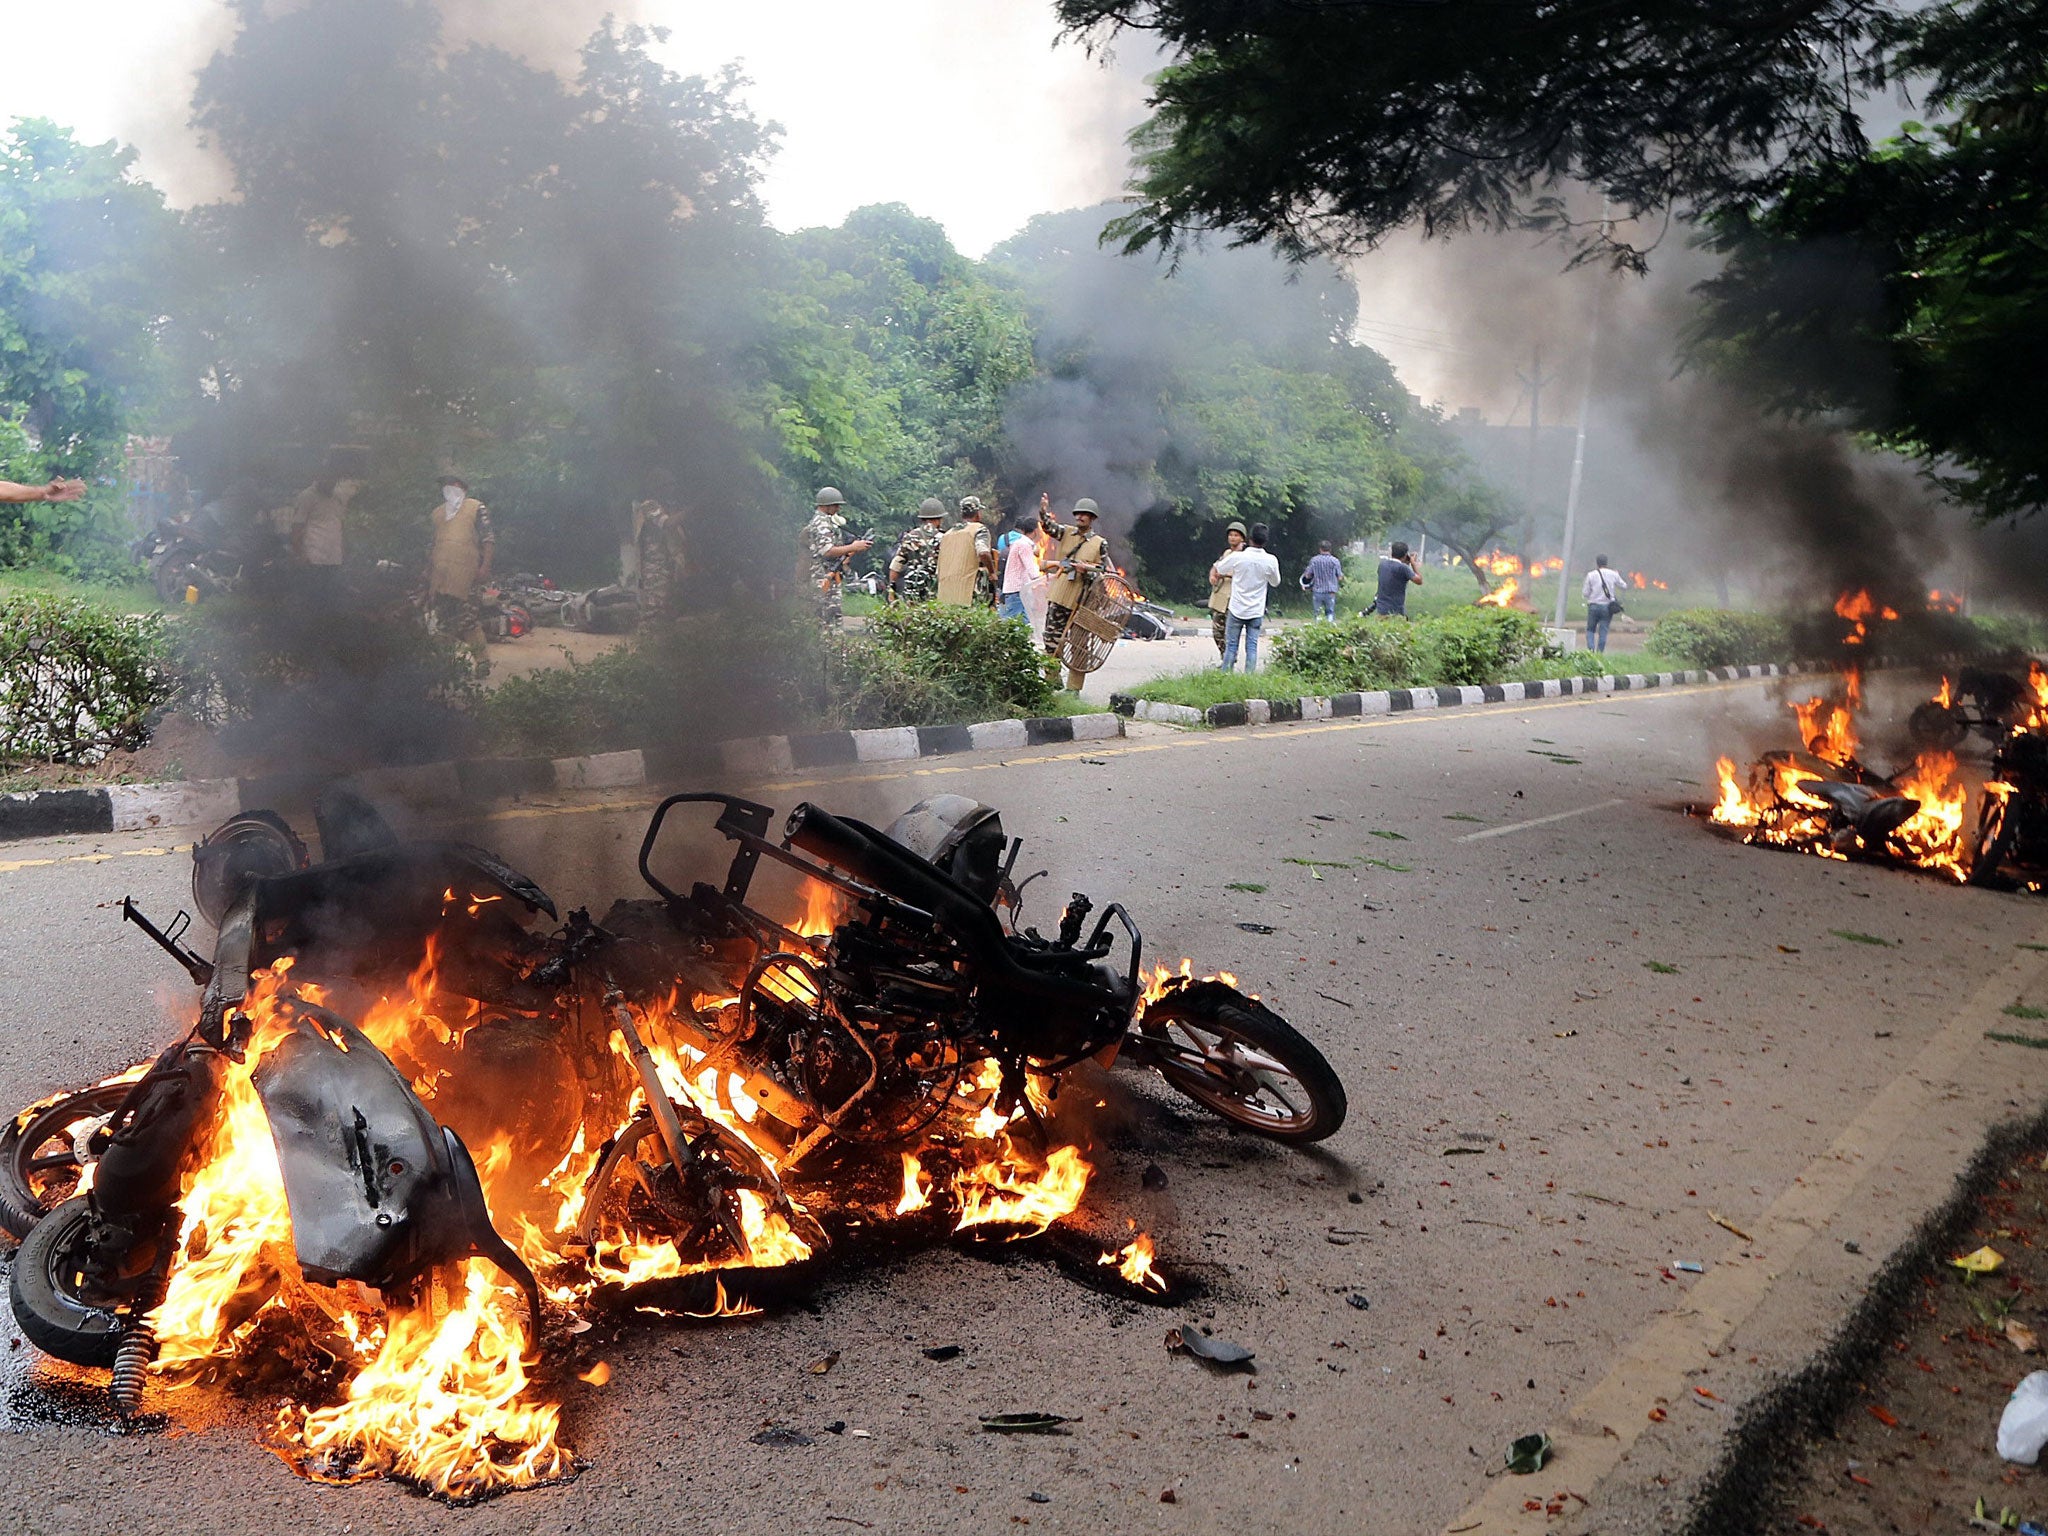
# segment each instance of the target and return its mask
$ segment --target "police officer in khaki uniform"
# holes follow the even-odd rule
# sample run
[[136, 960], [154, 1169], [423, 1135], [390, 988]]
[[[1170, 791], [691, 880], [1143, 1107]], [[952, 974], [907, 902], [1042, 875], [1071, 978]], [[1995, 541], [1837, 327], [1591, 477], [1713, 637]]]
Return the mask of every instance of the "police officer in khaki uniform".
[[[1224, 653], [1227, 620], [1231, 590], [1231, 582], [1212, 576], [1208, 604], [1212, 621], [1212, 637], [1217, 648], [1220, 660]], [[1233, 520], [1226, 527], [1227, 552], [1235, 552], [1246, 547], [1248, 540], [1246, 525], [1240, 520]]]
[[[1062, 525], [1052, 518], [1049, 495], [1041, 497], [1039, 528], [1055, 541], [1048, 567], [1051, 579], [1043, 641], [1047, 655], [1060, 656], [1066, 631], [1091, 576], [1107, 561], [1108, 553], [1106, 538], [1092, 531], [1100, 511], [1094, 499], [1084, 497], [1076, 501], [1071, 514], [1076, 520], [1075, 525]], [[1070, 668], [1067, 672], [1067, 689], [1078, 694], [1086, 675]]]
[[938, 575], [937, 600], [944, 606], [993, 606], [991, 577], [994, 565], [993, 547], [988, 527], [982, 522], [983, 506], [978, 498], [970, 496], [960, 502], [961, 523], [943, 534], [938, 551]]
[[487, 507], [469, 495], [465, 480], [449, 474], [441, 480], [442, 501], [429, 512], [432, 534], [429, 568], [429, 602], [440, 633], [458, 636], [472, 651], [483, 674], [489, 670], [479, 604], [479, 588], [489, 577], [495, 537]]

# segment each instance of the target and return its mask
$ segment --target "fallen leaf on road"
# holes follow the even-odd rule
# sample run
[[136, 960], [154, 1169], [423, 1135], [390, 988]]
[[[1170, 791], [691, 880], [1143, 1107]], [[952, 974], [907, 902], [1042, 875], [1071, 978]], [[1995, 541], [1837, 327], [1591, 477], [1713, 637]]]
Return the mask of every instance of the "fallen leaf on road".
[[2038, 1352], [2039, 1344], [2038, 1337], [2032, 1329], [2014, 1319], [2007, 1318], [2004, 1325], [2005, 1336], [2020, 1352], [2030, 1354]]
[[1648, 1412], [1647, 1418], [1652, 1422], [1665, 1422], [1667, 1418], [1667, 1412], [1662, 1407], [1652, 1407]]
[[1993, 1273], [2005, 1263], [2003, 1255], [1987, 1245], [1963, 1256], [1950, 1260], [1952, 1266], [1972, 1275]]
[[1872, 1404], [1867, 1405], [1869, 1413], [1881, 1423], [1888, 1427], [1897, 1427], [1899, 1421], [1895, 1415], [1881, 1405]]
[[983, 1431], [999, 1433], [1053, 1433], [1070, 1421], [1062, 1416], [1043, 1413], [1002, 1413], [978, 1416]]
[[838, 1362], [841, 1357], [840, 1352], [834, 1351], [811, 1363], [806, 1369], [810, 1374], [821, 1375], [828, 1373]]

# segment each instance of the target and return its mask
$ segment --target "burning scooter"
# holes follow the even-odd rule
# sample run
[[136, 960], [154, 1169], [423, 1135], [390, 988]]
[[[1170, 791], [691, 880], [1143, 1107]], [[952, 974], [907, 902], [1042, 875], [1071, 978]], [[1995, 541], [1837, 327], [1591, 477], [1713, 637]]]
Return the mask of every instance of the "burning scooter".
[[[367, 806], [342, 796], [322, 804], [318, 864], [276, 816], [237, 816], [195, 851], [194, 901], [220, 932], [211, 960], [125, 907], [204, 989], [195, 1030], [144, 1071], [24, 1110], [0, 1142], [0, 1212], [24, 1241], [15, 1266], [13, 1310], [33, 1343], [64, 1360], [113, 1369], [117, 1402], [138, 1405], [147, 1378], [224, 1365], [282, 1327], [349, 1378], [342, 1402], [286, 1414], [280, 1449], [302, 1472], [338, 1481], [387, 1471], [458, 1498], [549, 1480], [573, 1465], [528, 1377], [550, 1309], [574, 1307], [594, 1286], [801, 1263], [828, 1245], [827, 1222], [872, 1225], [876, 1208], [850, 1196], [864, 1160], [903, 1170], [880, 1219], [949, 1205], [959, 1226], [1026, 1236], [1077, 1208], [1091, 1169], [1056, 1123], [1063, 1076], [1089, 1060], [1144, 1064], [1216, 1112], [1279, 1140], [1316, 1141], [1343, 1123], [1344, 1089], [1314, 1046], [1226, 980], [1142, 970], [1142, 939], [1127, 913], [1073, 897], [1052, 937], [1018, 925], [1017, 849], [990, 808], [947, 796], [917, 807], [888, 832], [801, 805], [772, 839], [769, 808], [722, 795], [674, 795], [655, 811], [640, 856], [653, 897], [561, 921], [542, 889], [482, 850], [453, 842], [401, 843]], [[650, 859], [674, 809], [713, 806], [734, 854], [722, 884], [671, 890]], [[762, 860], [801, 876], [807, 911], [771, 917], [751, 894]], [[1153, 1284], [1148, 1239], [1106, 1257], [1133, 1287]]]

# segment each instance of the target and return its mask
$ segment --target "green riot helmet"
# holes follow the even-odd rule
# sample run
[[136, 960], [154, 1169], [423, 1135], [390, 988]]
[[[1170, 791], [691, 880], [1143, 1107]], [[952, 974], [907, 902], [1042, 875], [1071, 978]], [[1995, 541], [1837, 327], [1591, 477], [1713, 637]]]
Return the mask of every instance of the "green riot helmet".
[[930, 520], [942, 520], [947, 513], [942, 501], [935, 497], [928, 497], [921, 502], [918, 512], [919, 519]]
[[1091, 518], [1099, 517], [1101, 511], [1094, 499], [1085, 497], [1076, 501], [1072, 509], [1072, 515], [1078, 516], [1085, 515]]
[[837, 488], [828, 486], [818, 490], [813, 503], [819, 508], [835, 508], [845, 505], [846, 499]]

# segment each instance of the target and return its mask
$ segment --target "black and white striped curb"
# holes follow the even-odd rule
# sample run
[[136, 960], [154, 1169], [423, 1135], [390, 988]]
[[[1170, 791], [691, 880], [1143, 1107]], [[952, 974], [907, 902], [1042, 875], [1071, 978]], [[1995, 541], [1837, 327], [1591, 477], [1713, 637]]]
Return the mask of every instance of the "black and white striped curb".
[[[563, 791], [678, 783], [709, 775], [748, 780], [831, 766], [905, 762], [969, 751], [1002, 750], [1118, 738], [1124, 720], [1114, 712], [1073, 716], [1006, 720], [951, 726], [890, 728], [751, 738], [693, 747], [664, 746], [562, 758], [477, 759], [373, 770], [353, 775], [346, 782], [371, 798], [390, 798], [414, 804], [482, 802]], [[0, 795], [0, 841], [216, 824], [240, 810], [308, 801], [337, 776], [311, 773], [52, 790]]]
[[[1685, 671], [1556, 679], [1533, 682], [1382, 690], [1287, 699], [1235, 701], [1199, 708], [1112, 694], [1111, 709], [1125, 717], [1184, 726], [1226, 727], [1371, 716], [1571, 696], [1838, 671], [1842, 668], [1825, 662], [1734, 666]], [[1947, 654], [1923, 658], [1874, 657], [1864, 664], [1867, 671], [1896, 666], [1939, 666], [1994, 659], [1979, 655]]]

